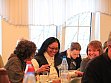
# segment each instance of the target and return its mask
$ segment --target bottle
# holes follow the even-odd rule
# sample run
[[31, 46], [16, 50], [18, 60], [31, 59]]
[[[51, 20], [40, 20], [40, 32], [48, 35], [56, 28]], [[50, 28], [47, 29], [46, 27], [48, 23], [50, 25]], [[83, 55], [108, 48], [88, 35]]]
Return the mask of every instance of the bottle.
[[27, 61], [26, 63], [25, 74], [27, 73], [29, 67], [32, 67], [32, 62], [31, 61]]
[[62, 62], [61, 65], [61, 69], [64, 70], [68, 70], [68, 65], [67, 61], [66, 56], [63, 56]]
[[24, 76], [23, 83], [36, 83], [36, 80], [34, 68], [32, 65], [31, 61], [27, 62], [27, 63]]
[[67, 61], [66, 56], [63, 56], [62, 62], [61, 65], [61, 72], [60, 70], [61, 75], [60, 76], [62, 83], [68, 83], [68, 65]]

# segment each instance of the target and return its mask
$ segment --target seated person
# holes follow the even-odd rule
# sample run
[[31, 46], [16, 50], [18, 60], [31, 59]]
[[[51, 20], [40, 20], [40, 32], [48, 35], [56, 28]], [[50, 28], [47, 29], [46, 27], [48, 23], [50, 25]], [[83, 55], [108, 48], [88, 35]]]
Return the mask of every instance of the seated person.
[[103, 52], [102, 47], [102, 43], [100, 41], [96, 40], [95, 40], [93, 41], [92, 41], [88, 44], [86, 52], [87, 52], [87, 56], [88, 57], [84, 58], [83, 59], [81, 62], [79, 71], [74, 72], [79, 76], [82, 76], [85, 70], [87, 65], [90, 61], [92, 59], [102, 54]]
[[110, 83], [111, 82], [111, 31], [109, 36], [110, 36], [110, 39], [109, 37], [107, 43], [108, 41], [107, 46], [108, 44], [108, 52], [103, 53], [99, 56], [93, 59], [88, 63], [84, 73], [82, 77], [81, 83]]
[[4, 66], [1, 54], [0, 56], [0, 68], [3, 68]]
[[64, 51], [59, 54], [60, 57], [66, 56], [66, 57], [68, 64], [68, 70], [76, 70], [80, 67], [81, 59], [82, 61], [80, 53], [81, 49], [81, 47], [79, 43], [77, 42], [72, 42], [70, 48]]
[[60, 61], [58, 57], [59, 52], [60, 48], [60, 44], [58, 39], [54, 37], [50, 37], [48, 38], [44, 41], [42, 45], [38, 51], [38, 52], [35, 56], [33, 60], [32, 58], [32, 63], [34, 67], [37, 74], [41, 75], [45, 73], [46, 72], [47, 72], [51, 75], [57, 75], [57, 78], [59, 73], [58, 72], [58, 68], [56, 67], [60, 64], [59, 61]]
[[87, 49], [87, 57], [82, 60], [81, 63], [80, 67], [80, 71], [84, 72], [88, 62], [92, 59], [102, 54], [103, 53], [102, 48], [102, 43], [100, 41], [96, 40], [92, 41], [88, 44]]
[[25, 40], [23, 39], [19, 41], [13, 53], [12, 53], [8, 59], [7, 64], [6, 62], [5, 68], [7, 71], [9, 79], [11, 83], [22, 83], [24, 75], [24, 73], [26, 65], [26, 61], [31, 60], [35, 54], [36, 49], [36, 45], [31, 41]]
[[105, 41], [103, 45], [103, 51], [104, 53], [108, 51], [107, 41]]

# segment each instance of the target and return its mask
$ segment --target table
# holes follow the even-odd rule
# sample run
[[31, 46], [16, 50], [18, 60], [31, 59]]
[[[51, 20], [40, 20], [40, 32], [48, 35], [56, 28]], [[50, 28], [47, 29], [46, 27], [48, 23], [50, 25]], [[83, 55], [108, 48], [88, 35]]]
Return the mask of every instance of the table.
[[82, 77], [75, 77], [71, 79], [69, 83], [81, 83], [81, 81]]

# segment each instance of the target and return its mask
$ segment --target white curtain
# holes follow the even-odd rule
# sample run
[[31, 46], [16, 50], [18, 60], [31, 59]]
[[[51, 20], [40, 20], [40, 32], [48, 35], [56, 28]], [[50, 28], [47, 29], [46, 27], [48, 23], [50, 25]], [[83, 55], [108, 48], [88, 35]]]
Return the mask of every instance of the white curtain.
[[54, 25], [52, 24], [57, 25], [61, 25], [65, 23], [68, 18], [72, 17], [72, 16], [82, 12], [92, 11], [90, 12], [94, 11], [95, 7], [94, 9], [93, 2], [94, 4], [93, 0], [83, 0], [85, 1], [81, 0], [29, 0], [29, 7], [30, 7], [29, 11], [30, 21], [29, 23], [33, 24], [42, 25], [52, 25], [50, 24]]
[[93, 12], [100, 12], [105, 13], [110, 15], [111, 13], [111, 0], [0, 0], [0, 14], [5, 20], [11, 24], [16, 25], [61, 25], [65, 23], [67, 19], [74, 15], [75, 15], [82, 12], [88, 12], [86, 11]]
[[28, 21], [28, 1], [26, 0], [0, 0], [0, 15], [1, 15], [4, 20], [5, 18], [5, 22], [6, 20], [9, 24], [16, 25], [28, 25], [29, 24]]

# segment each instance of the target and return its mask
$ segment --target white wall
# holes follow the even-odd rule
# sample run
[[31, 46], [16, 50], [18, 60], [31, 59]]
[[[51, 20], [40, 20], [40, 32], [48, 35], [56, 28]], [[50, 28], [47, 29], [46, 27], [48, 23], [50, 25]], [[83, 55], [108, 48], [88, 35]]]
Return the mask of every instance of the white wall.
[[101, 14], [100, 17], [100, 39], [103, 44], [108, 38], [108, 36], [111, 31], [111, 15]]

